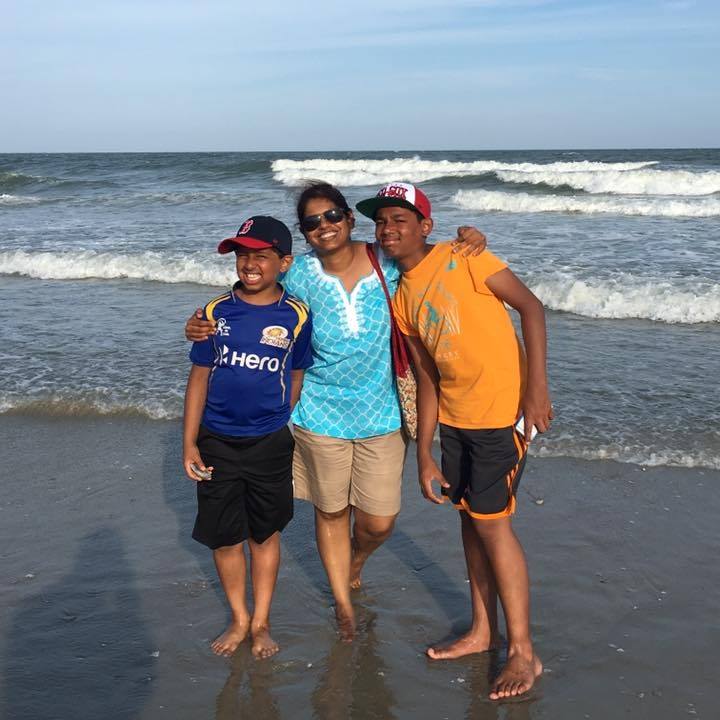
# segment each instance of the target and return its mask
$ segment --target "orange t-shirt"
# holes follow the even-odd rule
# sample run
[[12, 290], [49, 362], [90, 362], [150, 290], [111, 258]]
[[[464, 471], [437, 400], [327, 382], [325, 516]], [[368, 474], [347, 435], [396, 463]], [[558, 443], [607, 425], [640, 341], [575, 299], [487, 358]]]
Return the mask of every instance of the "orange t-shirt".
[[452, 253], [451, 243], [440, 243], [412, 270], [403, 274], [393, 304], [396, 320], [401, 331], [408, 336], [418, 336], [436, 363], [440, 377], [439, 421], [454, 427], [472, 429], [492, 429], [510, 426], [514, 423], [519, 410], [525, 377], [525, 354], [503, 302], [495, 296], [484, 283], [488, 277], [508, 266], [489, 251], [468, 258]]

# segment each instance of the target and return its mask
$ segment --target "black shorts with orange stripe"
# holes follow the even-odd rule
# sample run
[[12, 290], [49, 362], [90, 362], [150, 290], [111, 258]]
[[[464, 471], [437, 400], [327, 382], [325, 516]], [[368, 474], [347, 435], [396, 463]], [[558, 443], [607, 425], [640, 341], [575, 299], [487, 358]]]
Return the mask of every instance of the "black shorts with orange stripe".
[[450, 485], [442, 491], [458, 508], [479, 519], [492, 519], [512, 515], [515, 510], [517, 488], [525, 465], [527, 445], [524, 439], [512, 426], [496, 429], [462, 429], [440, 424], [440, 434], [442, 457], [442, 473]]

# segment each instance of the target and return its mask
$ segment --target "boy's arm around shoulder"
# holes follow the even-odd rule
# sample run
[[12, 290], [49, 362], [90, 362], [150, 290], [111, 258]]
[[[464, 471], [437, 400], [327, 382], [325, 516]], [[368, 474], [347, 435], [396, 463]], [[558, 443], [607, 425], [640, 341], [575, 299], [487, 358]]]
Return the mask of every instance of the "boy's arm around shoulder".
[[523, 339], [527, 357], [527, 384], [522, 404], [525, 426], [525, 438], [529, 443], [533, 425], [541, 432], [548, 430], [553, 416], [553, 412], [548, 389], [546, 366], [546, 348], [547, 344], [544, 308], [541, 302], [509, 268], [505, 268], [486, 278], [485, 284], [498, 298], [515, 309], [520, 314]]
[[417, 442], [418, 479], [423, 497], [436, 504], [442, 504], [446, 498], [436, 495], [433, 489], [433, 482], [437, 482], [443, 487], [449, 487], [432, 455], [432, 444], [438, 417], [439, 387], [439, 376], [436, 365], [418, 336], [404, 335], [414, 367], [417, 384], [417, 413], [418, 419]]

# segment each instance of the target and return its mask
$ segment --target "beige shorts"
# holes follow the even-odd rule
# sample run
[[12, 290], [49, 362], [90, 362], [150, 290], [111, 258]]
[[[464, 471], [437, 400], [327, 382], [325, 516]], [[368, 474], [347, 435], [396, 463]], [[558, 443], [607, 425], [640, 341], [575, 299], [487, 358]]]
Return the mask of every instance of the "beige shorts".
[[313, 433], [296, 425], [294, 429], [295, 445], [293, 464], [294, 494], [296, 498], [307, 500], [324, 512], [337, 512], [350, 505], [374, 515], [383, 516], [394, 516], [400, 511], [402, 473], [407, 445], [403, 433], [399, 430], [388, 434], [353, 440], [340, 439]]

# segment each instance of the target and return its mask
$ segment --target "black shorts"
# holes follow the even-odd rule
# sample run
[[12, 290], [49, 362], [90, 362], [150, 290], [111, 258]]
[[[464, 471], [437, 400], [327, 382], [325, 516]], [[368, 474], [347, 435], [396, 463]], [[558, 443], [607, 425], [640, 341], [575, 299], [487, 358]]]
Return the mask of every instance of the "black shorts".
[[462, 429], [440, 424], [443, 475], [451, 486], [442, 491], [460, 509], [479, 519], [492, 519], [513, 515], [515, 508], [515, 496], [526, 458], [527, 445], [524, 439], [512, 426], [504, 428], [483, 430]]
[[212, 549], [236, 544], [250, 538], [261, 544], [277, 531], [281, 531], [293, 517], [292, 463], [294, 440], [288, 426], [267, 435], [256, 437], [230, 437], [216, 434], [201, 425], [197, 442], [201, 457], [206, 466], [213, 466], [212, 480], [197, 482], [198, 511], [192, 536], [196, 540]]

